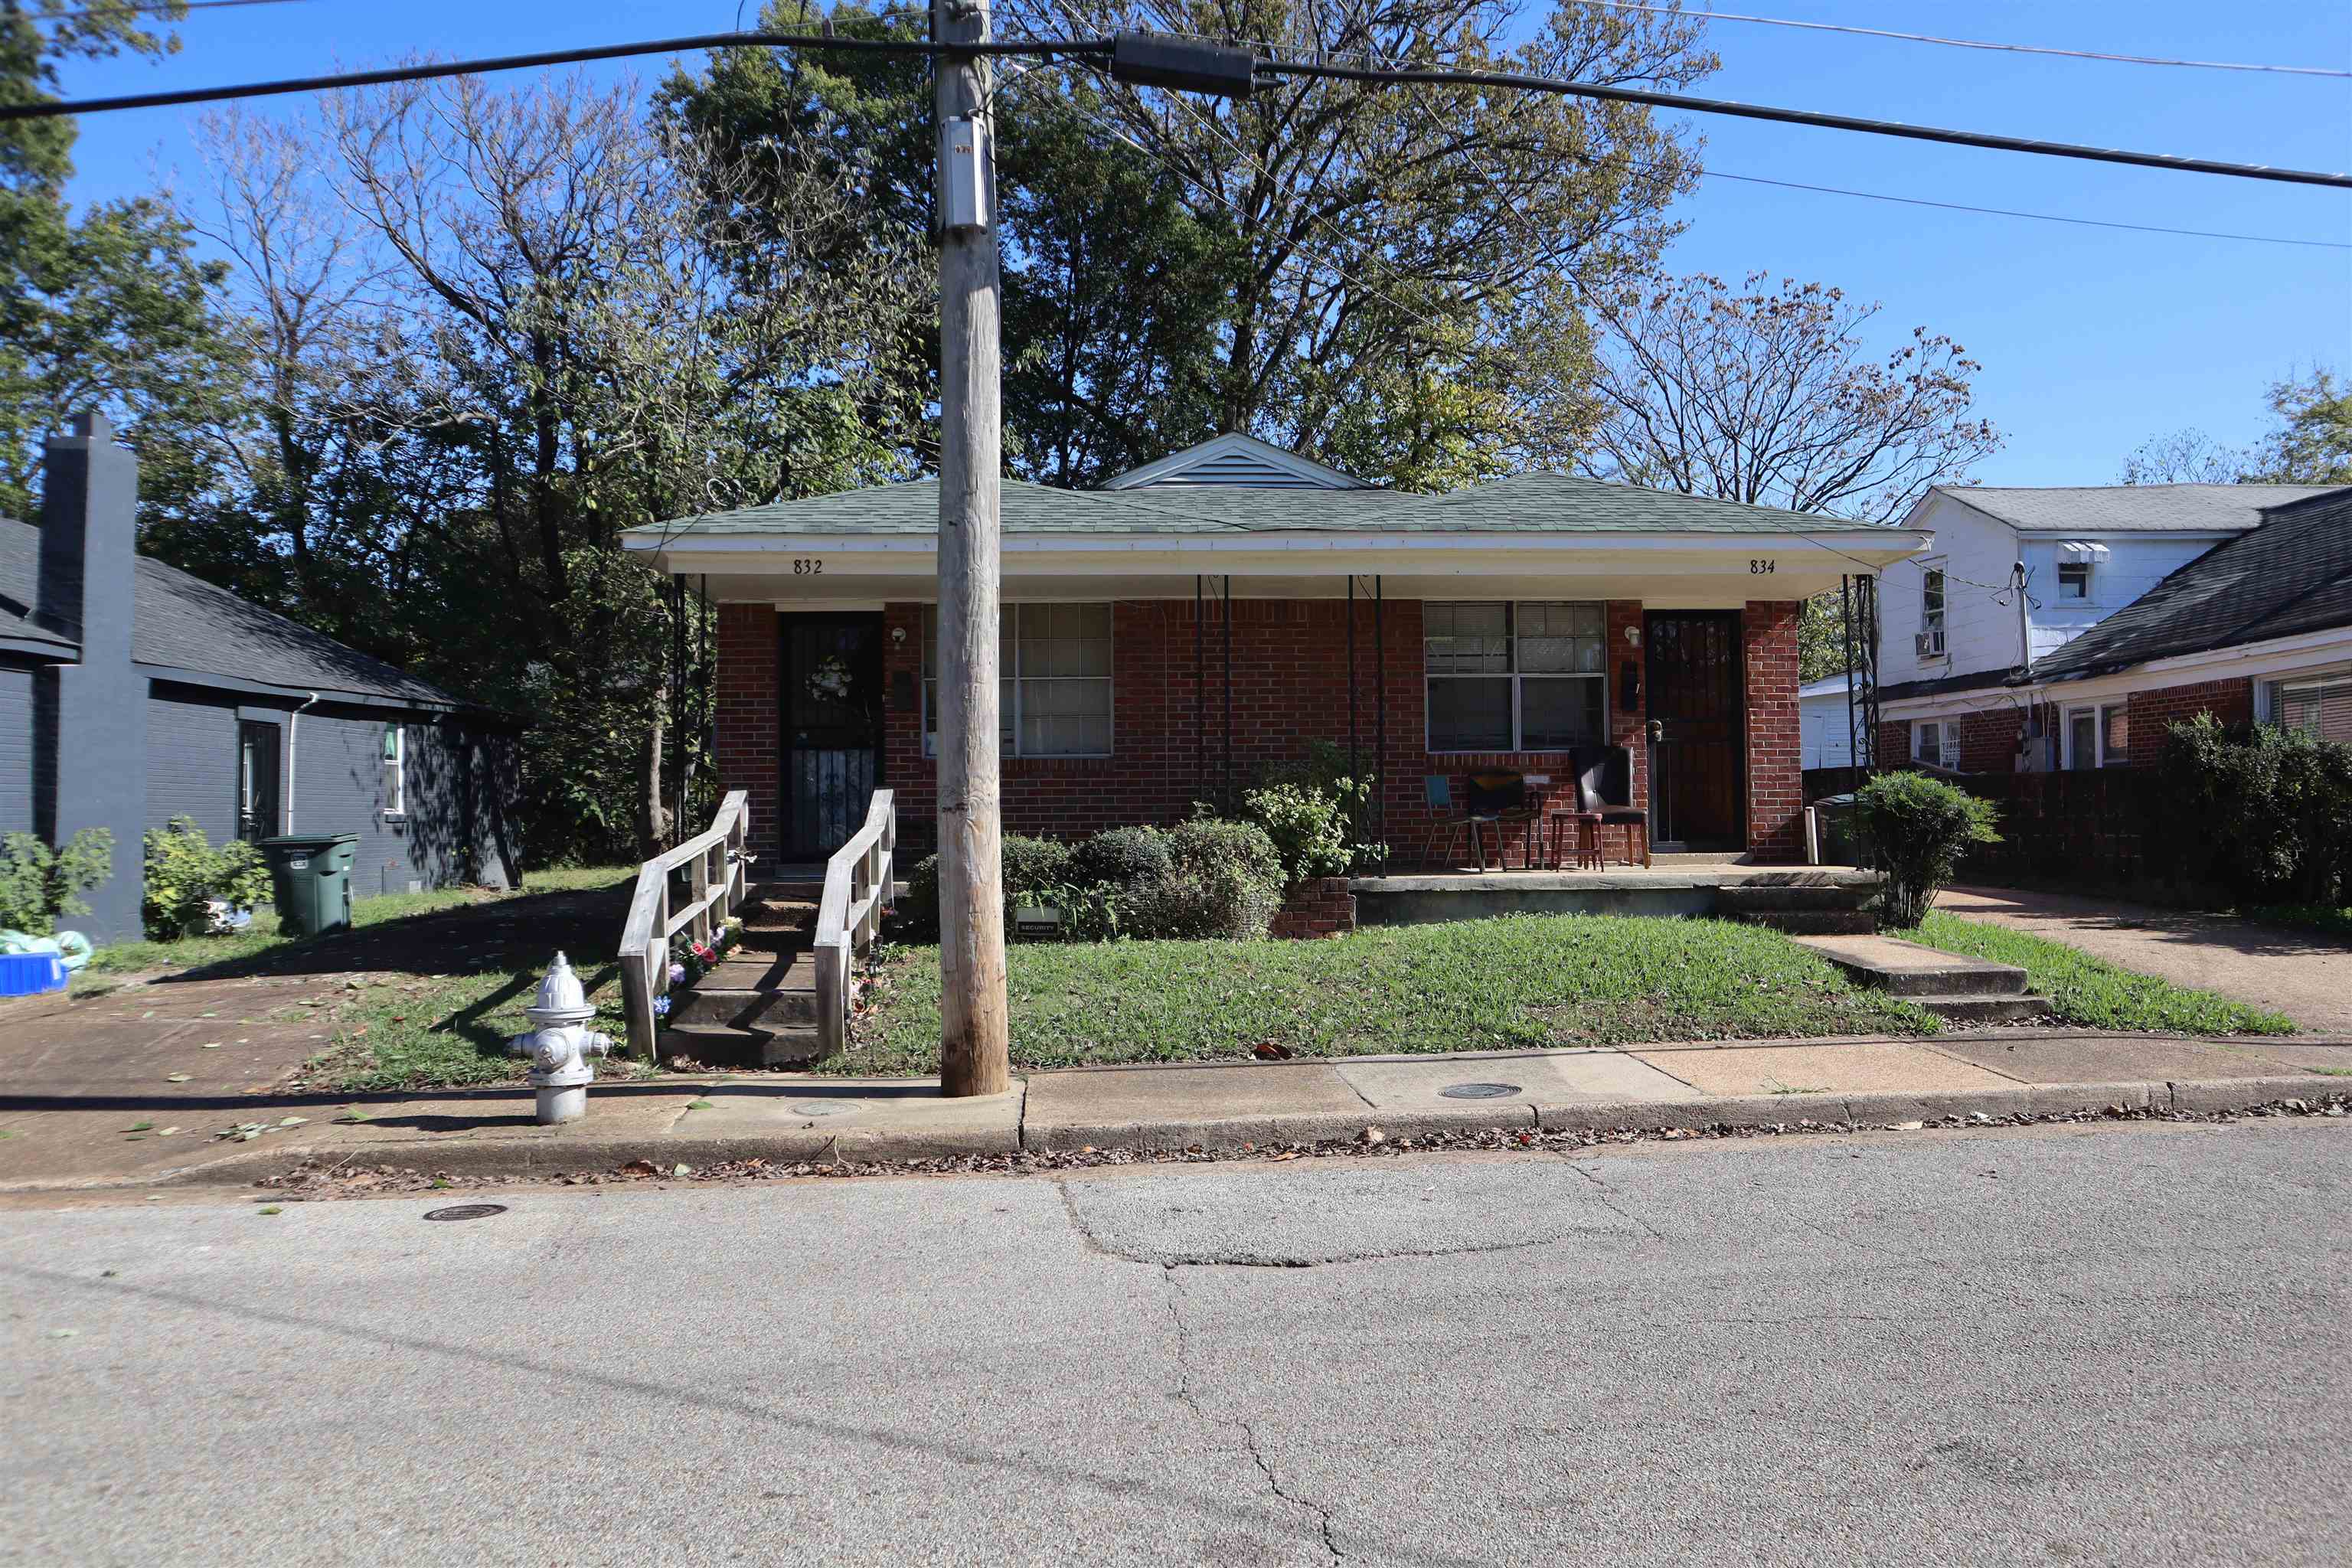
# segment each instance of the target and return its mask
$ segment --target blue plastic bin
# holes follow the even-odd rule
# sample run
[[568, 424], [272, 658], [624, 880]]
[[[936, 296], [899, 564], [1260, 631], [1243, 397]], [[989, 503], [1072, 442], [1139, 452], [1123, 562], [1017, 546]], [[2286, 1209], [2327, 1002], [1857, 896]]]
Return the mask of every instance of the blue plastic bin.
[[0, 996], [31, 995], [63, 990], [68, 984], [68, 972], [62, 957], [58, 954], [0, 954]]

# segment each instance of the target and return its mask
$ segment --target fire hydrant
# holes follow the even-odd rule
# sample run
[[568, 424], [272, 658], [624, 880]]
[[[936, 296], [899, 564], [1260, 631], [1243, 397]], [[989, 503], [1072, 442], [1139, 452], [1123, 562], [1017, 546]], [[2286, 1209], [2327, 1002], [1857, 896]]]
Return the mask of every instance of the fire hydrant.
[[586, 1000], [583, 985], [560, 951], [540, 984], [534, 1004], [525, 1013], [536, 1028], [509, 1040], [509, 1050], [531, 1059], [526, 1077], [536, 1089], [536, 1121], [543, 1125], [570, 1121], [585, 1115], [586, 1088], [594, 1079], [586, 1057], [609, 1054], [614, 1043], [608, 1036], [584, 1028], [596, 1011]]

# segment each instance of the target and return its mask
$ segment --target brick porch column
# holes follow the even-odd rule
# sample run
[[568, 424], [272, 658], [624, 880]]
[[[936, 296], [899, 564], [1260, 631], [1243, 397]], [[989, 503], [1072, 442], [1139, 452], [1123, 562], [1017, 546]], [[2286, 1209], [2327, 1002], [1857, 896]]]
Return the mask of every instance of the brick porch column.
[[1748, 761], [1747, 798], [1748, 853], [1759, 861], [1790, 863], [1803, 860], [1801, 713], [1798, 699], [1798, 629], [1803, 605], [1800, 602], [1750, 601], [1745, 605], [1742, 619]]
[[750, 793], [751, 848], [772, 862], [778, 856], [780, 796], [779, 613], [772, 605], [721, 603], [717, 614], [716, 759], [721, 792], [743, 789]]

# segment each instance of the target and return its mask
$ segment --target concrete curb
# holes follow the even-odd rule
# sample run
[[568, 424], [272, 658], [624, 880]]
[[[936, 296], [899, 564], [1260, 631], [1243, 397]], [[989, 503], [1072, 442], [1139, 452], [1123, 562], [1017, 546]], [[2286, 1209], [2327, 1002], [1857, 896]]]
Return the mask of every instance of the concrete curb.
[[1992, 1089], [1709, 1098], [1675, 1101], [1605, 1101], [1257, 1116], [1229, 1119], [1028, 1126], [1013, 1138], [995, 1131], [859, 1129], [719, 1137], [530, 1135], [443, 1141], [418, 1139], [352, 1144], [289, 1143], [235, 1153], [165, 1174], [119, 1182], [10, 1184], [0, 1191], [28, 1192], [245, 1185], [315, 1160], [470, 1176], [525, 1179], [572, 1173], [604, 1172], [642, 1159], [666, 1170], [680, 1163], [698, 1169], [733, 1161], [873, 1163], [1098, 1150], [1167, 1153], [1356, 1139], [1370, 1125], [1392, 1140], [1483, 1131], [1650, 1131], [1809, 1125], [1831, 1129], [1953, 1119], [2062, 1115], [2108, 1109], [2211, 1113], [2346, 1092], [2342, 1080], [2302, 1074], [2215, 1080], [2042, 1084]]

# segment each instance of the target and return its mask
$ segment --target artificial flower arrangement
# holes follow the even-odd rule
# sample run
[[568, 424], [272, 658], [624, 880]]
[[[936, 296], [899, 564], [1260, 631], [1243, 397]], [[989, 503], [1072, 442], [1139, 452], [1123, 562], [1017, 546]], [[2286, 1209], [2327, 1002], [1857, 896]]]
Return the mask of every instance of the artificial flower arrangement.
[[695, 942], [690, 936], [681, 934], [672, 940], [668, 981], [671, 987], [693, 984], [719, 963], [725, 954], [740, 944], [742, 929], [740, 919], [729, 919], [718, 928], [708, 943]]

